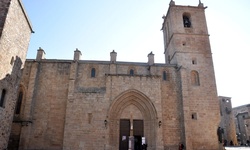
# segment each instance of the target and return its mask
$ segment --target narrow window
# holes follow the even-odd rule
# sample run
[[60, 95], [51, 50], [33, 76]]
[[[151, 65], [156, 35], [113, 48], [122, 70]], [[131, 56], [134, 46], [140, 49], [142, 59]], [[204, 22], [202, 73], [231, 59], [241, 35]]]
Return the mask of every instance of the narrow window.
[[197, 64], [197, 59], [195, 58], [192, 59], [192, 63], [193, 65]]
[[91, 124], [93, 116], [92, 113], [88, 113], [88, 123]]
[[93, 77], [94, 78], [96, 74], [95, 68], [92, 68], [91, 71], [91, 77]]
[[220, 106], [220, 115], [223, 116], [222, 112], [221, 108], [222, 109]]
[[191, 117], [192, 117], [193, 120], [197, 120], [197, 113], [192, 113]]
[[23, 93], [21, 90], [18, 95], [18, 98], [16, 106], [15, 114], [20, 114], [21, 106], [23, 97]]
[[12, 57], [10, 63], [12, 66], [14, 63], [14, 57]]
[[163, 71], [163, 80], [166, 81], [167, 79], [167, 75], [166, 71]]
[[130, 75], [133, 76], [134, 74], [134, 70], [132, 69], [130, 69]]
[[196, 71], [191, 71], [191, 84], [194, 85], [199, 86], [200, 85], [198, 72]]
[[4, 98], [5, 100], [6, 91], [7, 90], [3, 89], [1, 95], [0, 103], [0, 107], [3, 107], [4, 105]]
[[188, 14], [184, 14], [183, 17], [183, 23], [185, 28], [190, 28], [191, 27], [191, 23], [190, 18]]

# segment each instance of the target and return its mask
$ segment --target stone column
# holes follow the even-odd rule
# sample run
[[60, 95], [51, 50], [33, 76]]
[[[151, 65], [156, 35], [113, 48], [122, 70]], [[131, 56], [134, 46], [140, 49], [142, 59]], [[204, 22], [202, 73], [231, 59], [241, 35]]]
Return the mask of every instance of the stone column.
[[[25, 100], [23, 105], [25, 106], [23, 112], [23, 120], [33, 121], [34, 110], [36, 103], [37, 90], [36, 90], [39, 85], [38, 86], [38, 81], [40, 73], [40, 63], [38, 62], [34, 62], [31, 67], [29, 72], [30, 72], [28, 85], [27, 87]], [[25, 140], [31, 138], [32, 126], [33, 125], [28, 125], [30, 126], [23, 126], [21, 129], [20, 140], [19, 149], [28, 149], [28, 146], [30, 141], [29, 140]], [[40, 52], [44, 51], [41, 49], [40, 49], [41, 50]]]
[[129, 149], [127, 150], [134, 150], [134, 136], [129, 136]]
[[133, 129], [133, 116], [131, 111], [130, 114], [130, 130], [129, 143], [129, 150], [134, 150], [134, 142]]
[[74, 101], [75, 97], [74, 96], [75, 82], [78, 70], [78, 63], [77, 61], [73, 61], [71, 64], [70, 71], [69, 79], [68, 90], [68, 98], [66, 106], [65, 124], [64, 131], [63, 145], [63, 149], [70, 149], [70, 147], [72, 148], [71, 142], [73, 141], [71, 139], [75, 136], [71, 134], [71, 129], [72, 129], [70, 125], [71, 125], [74, 120], [71, 119], [72, 115], [71, 113], [72, 107], [73, 104], [74, 106]]

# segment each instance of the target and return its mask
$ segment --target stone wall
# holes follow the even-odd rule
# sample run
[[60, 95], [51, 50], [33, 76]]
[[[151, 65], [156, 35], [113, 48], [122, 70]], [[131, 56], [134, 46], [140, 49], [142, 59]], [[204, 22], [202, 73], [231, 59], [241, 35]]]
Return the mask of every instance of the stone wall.
[[[27, 19], [27, 17], [23, 10], [22, 6], [19, 0], [12, 0], [9, 5], [9, 10], [4, 12], [6, 13], [7, 11], [6, 19], [5, 19], [3, 28], [1, 34], [0, 46], [1, 50], [0, 61], [1, 67], [0, 65], [0, 70], [5, 70], [0, 72], [0, 79], [4, 78], [6, 74], [11, 73], [13, 66], [13, 64], [17, 56], [22, 59], [21, 60], [23, 64], [24, 63], [26, 58], [26, 55], [30, 39], [30, 35], [32, 31], [30, 24]], [[8, 1], [6, 0], [0, 3], [2, 7], [8, 3]]]
[[221, 118], [220, 127], [223, 128], [224, 133], [223, 134], [223, 139], [226, 140], [227, 140], [227, 144], [229, 147], [229, 142], [232, 141], [236, 146], [237, 144], [236, 133], [236, 129], [234, 119], [236, 117], [234, 117], [232, 108], [231, 99], [230, 97], [219, 96], [218, 98], [220, 103], [220, 112]]
[[[0, 81], [0, 90], [1, 97], [4, 101], [3, 100], [3, 104], [0, 108], [0, 118], [1, 122], [0, 131], [1, 132], [0, 137], [0, 149], [4, 149], [8, 147], [7, 146], [11, 129], [11, 127], [14, 111], [17, 97], [17, 93], [18, 87], [20, 80], [21, 76], [21, 72], [20, 70], [22, 63], [20, 59], [20, 58], [17, 57], [14, 64], [13, 69], [11, 74], [7, 74], [6, 77], [1, 80]], [[5, 89], [6, 93], [3, 99], [3, 89], [4, 91]]]
[[[21, 115], [24, 120], [29, 120], [33, 123], [22, 127], [19, 149], [24, 149], [97, 149], [119, 149], [119, 119], [130, 119], [132, 113], [133, 119], [140, 119], [144, 120], [144, 135], [147, 139], [148, 149], [175, 149], [188, 138], [192, 139], [201, 137], [211, 139], [195, 128], [190, 131], [191, 137], [185, 137], [184, 131], [186, 127], [197, 127], [204, 126], [210, 132], [216, 136], [216, 131], [211, 124], [215, 122], [206, 122], [206, 117], [210, 117], [207, 111], [214, 111], [204, 97], [196, 96], [192, 91], [193, 89], [205, 94], [199, 86], [193, 87], [189, 85], [188, 96], [192, 98], [188, 104], [190, 112], [195, 112], [198, 118], [192, 118], [192, 113], [188, 116], [189, 120], [184, 123], [185, 103], [188, 103], [183, 101], [182, 84], [190, 84], [190, 73], [182, 75], [175, 65], [157, 64], [150, 66], [146, 63], [124, 63], [118, 62], [114, 64], [109, 62], [99, 61], [84, 61], [46, 60], [44, 59], [40, 61], [30, 60], [26, 61], [21, 84], [25, 92], [25, 98], [23, 103]], [[95, 77], [91, 77], [91, 70], [95, 68]], [[163, 71], [167, 72], [167, 79], [163, 80]], [[130, 69], [134, 70], [135, 74], [130, 76]], [[190, 143], [200, 145], [203, 141], [199, 143]], [[201, 100], [202, 104], [196, 102]], [[209, 143], [212, 148], [213, 143]], [[200, 81], [204, 84], [204, 80]], [[105, 119], [107, 123], [105, 126]]]
[[4, 26], [5, 21], [7, 16], [8, 10], [10, 4], [10, 0], [2, 0], [0, 3], [0, 37], [1, 37]]
[[23, 72], [24, 74], [22, 80], [21, 85], [24, 89], [26, 95], [24, 99], [22, 105], [25, 107], [22, 107], [21, 120], [28, 120], [32, 122], [26, 126], [22, 126], [19, 148], [22, 149], [34, 149], [38, 148], [43, 149], [61, 149], [63, 144], [63, 134], [64, 130], [65, 116], [67, 96], [68, 86], [68, 82], [70, 67], [70, 63], [66, 63], [36, 62], [27, 62], [26, 66]]
[[[31, 119], [32, 124], [22, 127], [20, 145], [20, 149], [32, 149], [36, 148], [43, 149], [59, 149], [63, 147], [65, 149], [97, 149], [101, 147], [113, 149], [117, 149], [119, 145], [119, 124], [113, 123], [122, 118], [129, 119], [129, 115], [125, 112], [137, 112], [142, 115], [134, 115], [134, 119], [144, 119], [145, 123], [145, 132], [149, 145], [149, 149], [163, 148], [163, 135], [165, 135], [164, 144], [177, 146], [180, 141], [180, 117], [178, 112], [178, 108], [175, 70], [173, 67], [164, 65], [153, 66], [149, 72], [147, 64], [117, 64], [115, 73], [109, 75], [112, 64], [107, 63], [85, 62], [70, 62], [43, 60], [39, 62], [27, 61], [25, 65], [24, 73], [21, 84], [24, 88], [26, 97], [23, 103], [22, 118]], [[123, 102], [124, 98], [120, 97], [126, 97], [130, 95], [135, 98], [139, 97], [138, 104], [130, 105], [130, 103], [135, 103], [132, 98], [127, 101], [128, 106], [124, 108], [119, 101]], [[162, 71], [168, 71], [168, 80], [163, 82], [162, 77]], [[130, 68], [134, 68], [135, 73], [134, 77], [128, 74]], [[91, 78], [91, 69], [96, 68], [96, 76]], [[148, 111], [135, 110], [142, 106], [147, 107]], [[104, 124], [104, 120], [109, 121], [106, 128]], [[116, 114], [121, 117], [116, 118], [113, 114]], [[160, 120], [163, 125], [158, 126]], [[153, 114], [146, 114], [151, 111]], [[160, 90], [164, 87], [165, 91]], [[144, 101], [148, 101], [146, 105]]]
[[0, 149], [6, 149], [9, 138], [11, 128], [12, 120], [16, 102], [18, 86], [20, 81], [21, 75], [21, 69], [23, 65], [25, 60], [31, 33], [31, 28], [29, 23], [24, 12], [21, 4], [19, 0], [4, 0], [0, 2], [1, 14], [0, 18], [1, 22], [0, 27], [0, 52], [1, 50], [0, 57], [0, 93], [1, 95], [4, 88], [6, 91], [3, 107], [0, 107], [0, 118], [1, 122], [0, 131]]

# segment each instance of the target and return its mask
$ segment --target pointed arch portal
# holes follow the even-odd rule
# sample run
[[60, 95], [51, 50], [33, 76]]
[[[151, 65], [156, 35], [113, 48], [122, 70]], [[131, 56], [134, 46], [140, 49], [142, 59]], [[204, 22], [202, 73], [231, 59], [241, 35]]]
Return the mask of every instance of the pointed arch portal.
[[122, 135], [124, 130], [126, 131], [130, 130], [130, 120], [132, 119], [134, 123], [134, 128], [133, 130], [137, 132], [135, 136], [143, 137], [143, 135], [146, 139], [146, 142], [148, 146], [148, 149], [155, 148], [156, 144], [156, 131], [157, 113], [155, 108], [153, 104], [149, 98], [144, 94], [139, 91], [135, 90], [130, 90], [126, 91], [121, 94], [116, 98], [114, 100], [110, 107], [108, 114], [109, 123], [108, 128], [109, 126], [109, 145], [113, 148], [122, 150], [127, 148], [121, 148], [122, 142], [120, 141], [128, 139], [128, 135]]

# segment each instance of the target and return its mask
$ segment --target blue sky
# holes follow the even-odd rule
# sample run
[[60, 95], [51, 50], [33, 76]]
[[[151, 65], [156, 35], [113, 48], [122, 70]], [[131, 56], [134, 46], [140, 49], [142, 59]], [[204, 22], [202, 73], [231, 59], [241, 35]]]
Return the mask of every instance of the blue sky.
[[[38, 47], [42, 47], [45, 50], [47, 59], [73, 59], [73, 53], [76, 48], [82, 51], [82, 60], [110, 60], [110, 51], [115, 50], [117, 53], [117, 61], [147, 62], [147, 54], [153, 51], [156, 63], [164, 63], [163, 44], [163, 36], [160, 30], [163, 21], [162, 16], [167, 12], [170, 0], [87, 0], [72, 0], [68, 1], [62, 0], [22, 0], [35, 32], [31, 38], [27, 58], [35, 59]], [[248, 85], [250, 85], [250, 73], [249, 69], [250, 61], [249, 57], [250, 51], [249, 45], [250, 27], [250, 21], [249, 17], [250, 11], [250, 0], [201, 0], [207, 6], [206, 13], [208, 27], [213, 56], [217, 85], [218, 95], [223, 96], [232, 97], [232, 103], [234, 107], [237, 106], [250, 103], [250, 94]], [[188, 5], [197, 6], [200, 0], [175, 0], [176, 5]]]

